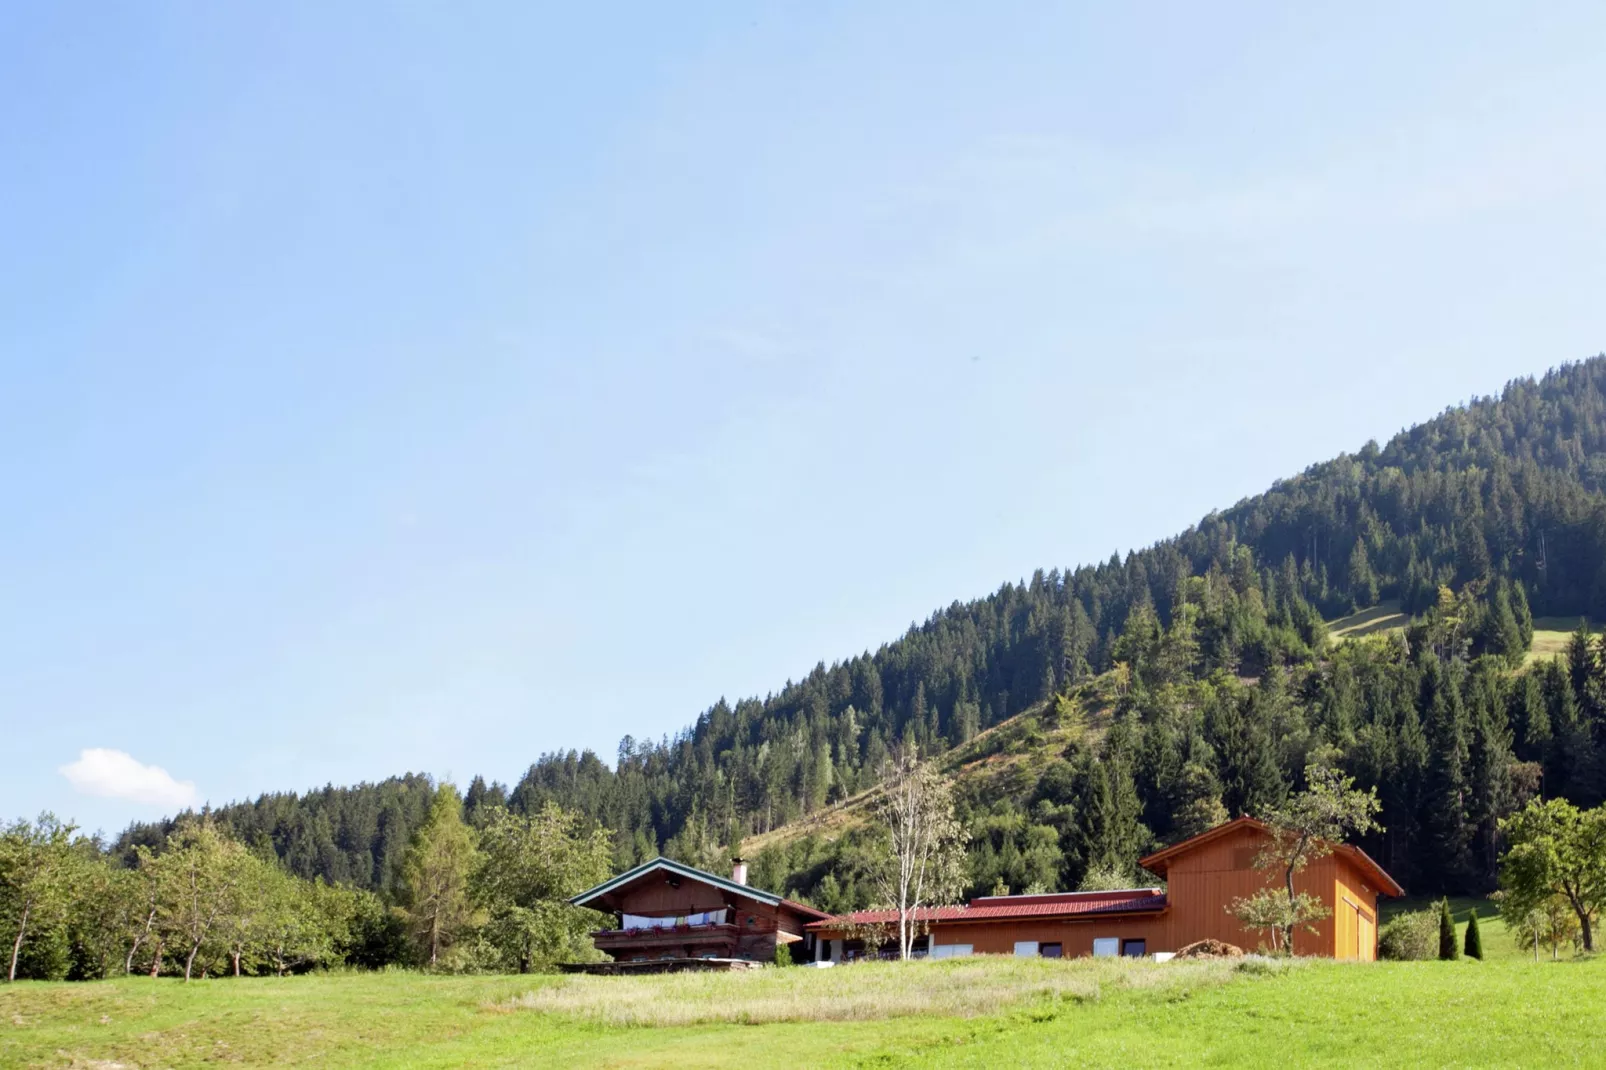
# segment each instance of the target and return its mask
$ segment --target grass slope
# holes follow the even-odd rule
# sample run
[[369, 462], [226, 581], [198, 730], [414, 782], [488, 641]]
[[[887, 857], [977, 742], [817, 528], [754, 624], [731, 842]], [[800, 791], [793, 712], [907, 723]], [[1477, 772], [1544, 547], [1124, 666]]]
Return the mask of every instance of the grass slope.
[[1407, 615], [1402, 612], [1399, 600], [1386, 600], [1378, 605], [1327, 623], [1329, 638], [1336, 642], [1389, 631], [1403, 630], [1409, 622]]
[[399, 973], [181, 982], [140, 978], [90, 984], [22, 983], [0, 990], [0, 1066], [131, 1068], [313, 1064], [365, 1068], [428, 1067], [879, 1066], [1277, 1066], [1303, 1065], [1420, 1066], [1593, 1065], [1606, 1047], [1606, 964], [1599, 960], [1534, 964], [1515, 957], [1483, 963], [1177, 963], [984, 959], [687, 977], [629, 978], [441, 978]]
[[[959, 790], [984, 799], [1029, 792], [1046, 766], [1068, 747], [1074, 738], [1098, 739], [1107, 729], [1112, 716], [1109, 702], [1101, 701], [1086, 711], [1081, 724], [1050, 727], [1043, 724], [1047, 703], [1038, 704], [977, 734], [974, 738], [941, 754], [936, 760], [941, 770], [954, 777]], [[873, 803], [881, 790], [877, 787], [862, 791], [786, 825], [744, 839], [740, 852], [749, 857], [768, 847], [789, 843], [809, 834], [830, 840], [870, 821]]]

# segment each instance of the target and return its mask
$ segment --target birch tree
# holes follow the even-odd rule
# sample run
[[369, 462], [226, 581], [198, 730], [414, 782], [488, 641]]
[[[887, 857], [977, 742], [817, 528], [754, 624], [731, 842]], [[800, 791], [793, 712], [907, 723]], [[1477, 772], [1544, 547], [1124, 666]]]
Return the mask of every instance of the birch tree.
[[71, 890], [70, 872], [73, 861], [72, 838], [77, 826], [61, 822], [52, 814], [44, 813], [34, 822], [18, 821], [0, 831], [0, 913], [11, 941], [8, 981], [15, 981], [21, 951], [29, 935], [64, 912], [70, 900]]
[[963, 828], [955, 817], [951, 783], [928, 762], [922, 762], [914, 746], [898, 750], [883, 769], [882, 790], [877, 803], [877, 815], [888, 836], [889, 858], [877, 877], [879, 897], [896, 911], [900, 960], [910, 959], [913, 942], [925, 928], [919, 916], [923, 907], [950, 902], [962, 888], [965, 857]]

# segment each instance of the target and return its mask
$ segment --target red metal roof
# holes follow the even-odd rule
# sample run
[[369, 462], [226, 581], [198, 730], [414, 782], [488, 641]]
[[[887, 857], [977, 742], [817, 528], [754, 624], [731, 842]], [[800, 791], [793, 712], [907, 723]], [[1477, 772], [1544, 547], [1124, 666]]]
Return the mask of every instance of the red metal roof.
[[[1019, 919], [1121, 913], [1157, 912], [1165, 908], [1166, 898], [1161, 889], [1134, 889], [1108, 892], [1084, 892], [1035, 895], [980, 897], [963, 906], [924, 907], [915, 913], [914, 920], [921, 922], [999, 921]], [[895, 923], [899, 916], [896, 910], [857, 911], [809, 925], [809, 929], [833, 929], [849, 924], [858, 925]]]
[[[828, 928], [851, 924], [860, 925], [896, 922], [900, 916], [897, 910], [868, 910], [831, 917], [824, 921], [811, 923], [808, 928]], [[913, 912], [912, 919], [921, 922], [953, 920], [965, 916], [966, 906], [943, 906], [939, 907], [923, 907]]]

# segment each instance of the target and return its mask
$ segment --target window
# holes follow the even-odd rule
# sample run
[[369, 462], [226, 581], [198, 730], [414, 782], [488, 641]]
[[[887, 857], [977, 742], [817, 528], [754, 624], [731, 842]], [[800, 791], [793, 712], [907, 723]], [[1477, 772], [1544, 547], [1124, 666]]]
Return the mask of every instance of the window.
[[1042, 943], [1039, 947], [1039, 953], [1041, 957], [1048, 958], [1058, 958], [1062, 957], [1062, 943]]
[[934, 959], [943, 959], [963, 957], [967, 957], [973, 954], [973, 944], [954, 944], [952, 945], [940, 945], [932, 947], [930, 957]]
[[1017, 941], [1014, 945], [1014, 953], [1016, 957], [1036, 957], [1038, 953], [1038, 943], [1035, 941]]
[[1142, 939], [1126, 939], [1122, 945], [1122, 955], [1126, 957], [1143, 958], [1146, 954], [1146, 941]]
[[1117, 938], [1096, 938], [1093, 942], [1093, 956], [1098, 957], [1115, 957], [1119, 955], [1121, 941]]

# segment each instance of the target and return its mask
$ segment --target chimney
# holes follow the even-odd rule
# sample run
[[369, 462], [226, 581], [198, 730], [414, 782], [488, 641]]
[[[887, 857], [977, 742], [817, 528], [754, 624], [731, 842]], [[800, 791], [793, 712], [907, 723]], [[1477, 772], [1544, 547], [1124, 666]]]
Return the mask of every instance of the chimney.
[[745, 886], [748, 882], [748, 867], [746, 861], [739, 857], [732, 858], [732, 869], [731, 880], [736, 884]]

